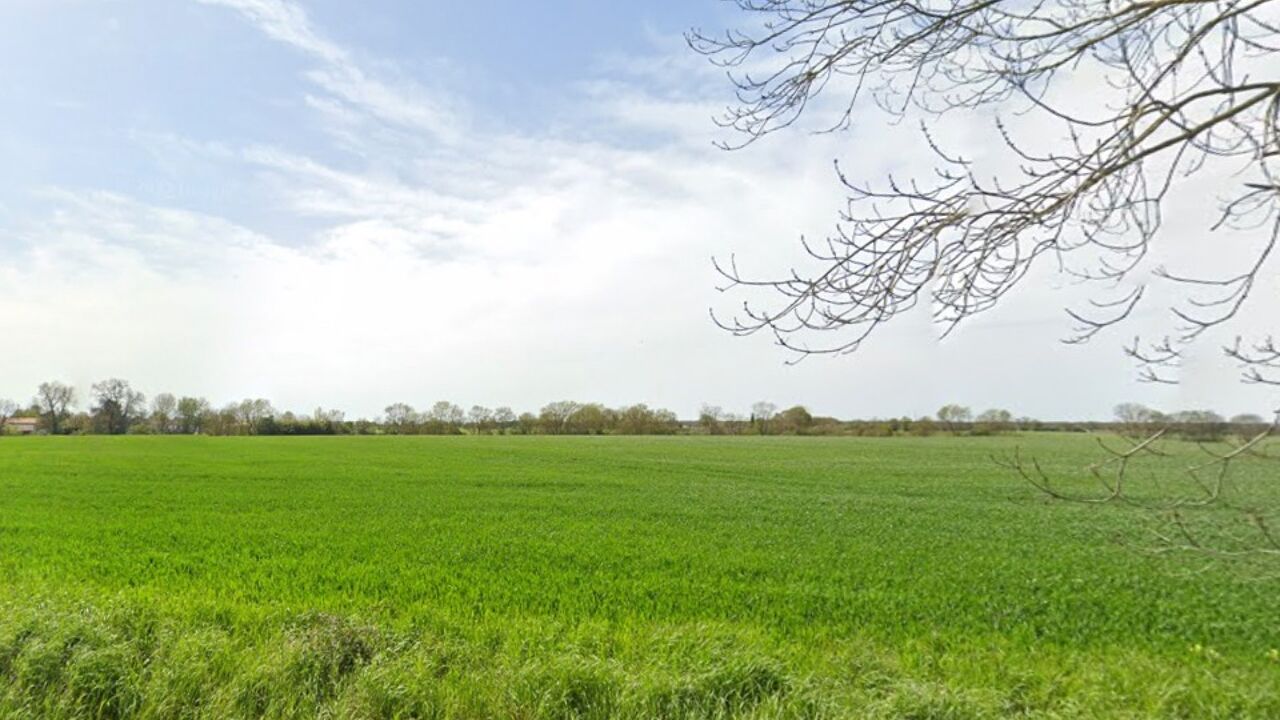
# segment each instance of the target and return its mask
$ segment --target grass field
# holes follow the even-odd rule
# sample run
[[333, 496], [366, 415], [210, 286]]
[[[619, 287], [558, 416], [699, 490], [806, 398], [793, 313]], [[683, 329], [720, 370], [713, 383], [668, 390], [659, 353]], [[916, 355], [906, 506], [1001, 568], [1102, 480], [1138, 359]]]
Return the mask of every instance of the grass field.
[[836, 439], [776, 438], [38, 438], [0, 440], [0, 717], [362, 717], [852, 717], [956, 718], [985, 717], [1280, 717], [1280, 580], [1249, 566], [1148, 557], [1123, 543], [1146, 543], [1145, 516], [1130, 510], [1049, 504], [989, 459], [1016, 444], [1075, 476], [1097, 455], [1091, 439], [1037, 434], [1016, 438]]

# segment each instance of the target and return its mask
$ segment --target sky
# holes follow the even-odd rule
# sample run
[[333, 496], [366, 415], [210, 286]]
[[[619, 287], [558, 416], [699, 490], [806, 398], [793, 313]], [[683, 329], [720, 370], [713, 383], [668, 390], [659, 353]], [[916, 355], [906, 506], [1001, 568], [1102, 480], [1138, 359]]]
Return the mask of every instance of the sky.
[[[1049, 419], [1106, 418], [1116, 403], [1133, 399], [1167, 410], [1210, 406], [1225, 413], [1266, 412], [1278, 399], [1239, 384], [1237, 370], [1219, 360], [1221, 339], [1209, 338], [1194, 350], [1177, 386], [1143, 385], [1120, 351], [1136, 335], [1169, 332], [1170, 319], [1162, 307], [1140, 313], [1131, 326], [1082, 346], [1063, 345], [1072, 325], [1064, 309], [1089, 297], [1047, 267], [1035, 273], [1000, 306], [941, 341], [925, 307], [885, 328], [855, 355], [794, 360], [766, 337], [734, 338], [711, 323], [709, 309], [731, 314], [743, 297], [719, 292], [711, 258], [735, 255], [746, 271], [775, 272], [800, 260], [799, 238], [829, 234], [843, 201], [831, 161], [871, 179], [919, 167], [920, 136], [886, 118], [862, 117], [843, 134], [789, 132], [731, 153], [713, 146], [727, 135], [712, 119], [733, 98], [722, 73], [685, 48], [682, 31], [742, 24], [730, 5], [711, 0], [425, 3], [402, 0], [6, 0], [0, 7], [0, 372], [0, 396], [26, 402], [43, 380], [72, 382], [85, 398], [93, 381], [122, 377], [144, 392], [203, 396], [218, 404], [255, 396], [303, 413], [321, 405], [372, 419], [395, 401], [425, 407], [438, 400], [533, 410], [559, 399], [662, 406], [692, 418], [704, 402], [743, 414], [759, 399], [842, 417], [922, 416], [952, 402]], [[1166, 261], [1200, 264], [1212, 215], [1204, 187], [1191, 186], [1170, 211]], [[978, 155], [997, 140], [989, 117], [962, 117], [941, 135]], [[1277, 325], [1273, 292], [1252, 305], [1241, 321], [1248, 332], [1265, 332]]]

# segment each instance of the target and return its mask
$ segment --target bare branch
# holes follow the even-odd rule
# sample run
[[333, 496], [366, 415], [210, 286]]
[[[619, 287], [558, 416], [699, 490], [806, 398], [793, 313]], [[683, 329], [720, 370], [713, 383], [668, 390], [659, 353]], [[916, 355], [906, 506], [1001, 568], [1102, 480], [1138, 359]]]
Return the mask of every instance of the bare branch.
[[[739, 148], [799, 122], [821, 95], [840, 95], [836, 115], [821, 131], [843, 129], [864, 100], [900, 119], [913, 112], [931, 116], [1017, 101], [1061, 124], [1070, 140], [1066, 148], [1032, 152], [1000, 121], [996, 129], [1021, 166], [1017, 172], [989, 179], [976, 177], [969, 161], [940, 147], [925, 126], [922, 139], [938, 161], [932, 177], [866, 183], [836, 170], [850, 197], [833, 234], [822, 243], [804, 243], [806, 268], [771, 277], [745, 276], [734, 263], [717, 267], [729, 288], [772, 291], [764, 306], [747, 301], [738, 315], [719, 322], [734, 334], [768, 333], [783, 347], [801, 356], [854, 352], [880, 326], [923, 301], [929, 303], [944, 334], [998, 303], [1047, 254], [1068, 276], [1113, 286], [1130, 279], [1162, 230], [1162, 204], [1175, 181], [1204, 168], [1212, 159], [1247, 174], [1213, 227], [1270, 227], [1264, 243], [1230, 276], [1214, 279], [1158, 270], [1157, 278], [1186, 288], [1186, 302], [1172, 309], [1180, 330], [1160, 356], [1235, 318], [1253, 292], [1280, 235], [1280, 181], [1275, 173], [1280, 150], [1280, 62], [1262, 61], [1280, 49], [1280, 31], [1271, 21], [1278, 0], [1151, 0], [1121, 4], [1089, 0], [1036, 0], [1028, 4], [980, 0], [944, 0], [923, 4], [907, 0], [731, 0], [750, 17], [764, 19], [760, 32], [690, 33], [691, 47], [729, 70], [739, 100], [719, 121], [740, 134]], [[1120, 295], [1068, 313], [1076, 325], [1068, 342], [1081, 343], [1132, 317], [1147, 295], [1141, 280]], [[1054, 101], [1050, 89], [1061, 75], [1093, 70], [1118, 103], [1091, 103], [1087, 117]], [[1132, 352], [1150, 382], [1177, 382], [1174, 378]]]

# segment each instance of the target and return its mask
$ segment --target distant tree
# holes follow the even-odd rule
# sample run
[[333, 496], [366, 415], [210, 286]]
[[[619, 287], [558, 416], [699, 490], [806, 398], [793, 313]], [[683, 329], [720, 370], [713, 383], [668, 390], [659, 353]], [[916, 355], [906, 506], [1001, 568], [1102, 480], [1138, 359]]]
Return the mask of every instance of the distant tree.
[[540, 428], [540, 418], [529, 412], [519, 414], [516, 423], [516, 427], [519, 433], [526, 435], [532, 434]]
[[206, 399], [183, 396], [177, 403], [176, 411], [178, 431], [184, 434], [195, 434], [204, 431], [207, 419], [211, 412], [210, 405]]
[[411, 405], [403, 403], [397, 403], [386, 407], [385, 412], [385, 424], [388, 430], [398, 434], [408, 434], [419, 421], [418, 414]]
[[261, 398], [255, 399], [246, 399], [232, 406], [234, 420], [238, 432], [246, 434], [258, 434], [275, 419], [278, 414], [268, 399]]
[[750, 427], [750, 421], [739, 414], [728, 412], [722, 416], [720, 423], [720, 427], [725, 434], [736, 435], [740, 435], [749, 431]]
[[1114, 409], [1114, 416], [1118, 424], [1121, 434], [1133, 438], [1148, 434], [1153, 431], [1154, 426], [1164, 420], [1163, 415], [1157, 411], [1138, 403], [1127, 402], [1117, 405]]
[[1013, 421], [1013, 415], [1010, 411], [1003, 409], [988, 409], [980, 414], [977, 418], [977, 421], [982, 422], [1011, 424]]
[[995, 434], [1009, 431], [1013, 426], [1013, 414], [1007, 410], [1001, 409], [989, 409], [980, 414], [976, 419], [977, 430], [984, 434]]
[[774, 403], [765, 401], [760, 401], [752, 404], [752, 415], [751, 419], [752, 423], [757, 429], [760, 434], [768, 434], [771, 429], [771, 422], [777, 411], [777, 407]]
[[1213, 442], [1222, 440], [1227, 434], [1228, 429], [1226, 420], [1219, 414], [1210, 410], [1189, 410], [1175, 413], [1170, 418], [1174, 430], [1185, 439], [1203, 442]]
[[669, 435], [677, 433], [680, 428], [680, 423], [677, 414], [669, 409], [659, 408], [654, 411], [652, 431], [653, 434]]
[[1233, 416], [1228, 423], [1230, 434], [1246, 440], [1251, 437], [1268, 431], [1271, 423], [1261, 416], [1253, 413], [1244, 413]]
[[175, 432], [177, 428], [178, 412], [178, 402], [174, 395], [167, 393], [160, 393], [153, 399], [151, 407], [151, 424], [154, 431], [160, 434], [167, 434]]
[[970, 422], [972, 418], [972, 411], [967, 407], [956, 404], [950, 404], [942, 407], [937, 414], [938, 419], [948, 431], [954, 433], [962, 429], [962, 426]]
[[205, 429], [210, 435], [235, 435], [243, 432], [238, 419], [239, 409], [239, 403], [231, 403], [220, 409], [213, 410], [206, 416]]
[[55, 381], [40, 384], [34, 403], [46, 430], [51, 434], [57, 435], [62, 432], [64, 422], [70, 417], [71, 409], [76, 405], [76, 394], [74, 388]]
[[146, 400], [143, 394], [132, 389], [127, 381], [115, 378], [93, 384], [92, 391], [95, 402], [92, 412], [95, 426], [99, 432], [110, 434], [127, 434], [132, 426], [144, 418], [146, 411]]
[[550, 434], [562, 434], [567, 431], [570, 418], [579, 410], [581, 404], [570, 401], [557, 401], [545, 405], [539, 413], [538, 422], [543, 432]]
[[1139, 403], [1127, 402], [1116, 405], [1113, 411], [1113, 415], [1118, 422], [1124, 424], [1143, 424], [1151, 422], [1156, 414], [1155, 411]]
[[493, 427], [494, 419], [494, 414], [492, 410], [483, 406], [477, 405], [473, 405], [467, 415], [467, 425], [471, 428], [473, 432], [480, 433], [489, 432]]
[[67, 416], [62, 425], [61, 430], [61, 434], [70, 435], [84, 435], [96, 433], [98, 430], [95, 420], [91, 413], [87, 412], [72, 412]]
[[805, 407], [797, 405], [781, 412], [774, 418], [775, 431], [781, 433], [789, 433], [802, 434], [808, 431], [815, 421], [811, 414]]
[[345, 414], [342, 410], [318, 408], [312, 413], [311, 422], [311, 431], [315, 434], [342, 434], [346, 432]]
[[430, 432], [437, 434], [450, 434], [457, 433], [466, 421], [466, 413], [457, 405], [448, 401], [437, 401], [426, 414], [426, 421]]
[[7, 399], [0, 399], [0, 435], [4, 435], [6, 431], [5, 428], [8, 422], [18, 411], [18, 405], [14, 401]]
[[672, 434], [678, 429], [678, 420], [673, 412], [663, 409], [653, 410], [643, 403], [617, 409], [617, 423], [616, 430], [619, 434], [630, 435]]
[[493, 424], [500, 430], [504, 432], [508, 432], [514, 428], [517, 422], [517, 416], [511, 408], [506, 406], [502, 406], [495, 409], [493, 413]]
[[565, 430], [570, 433], [596, 435], [605, 433], [615, 422], [615, 413], [611, 410], [598, 403], [587, 403], [579, 406], [569, 418], [565, 426]]
[[699, 424], [707, 434], [717, 435], [723, 433], [723, 422], [725, 414], [722, 407], [704, 404], [701, 409], [699, 415]]
[[231, 426], [236, 434], [247, 434], [253, 421], [253, 406], [251, 400], [247, 399], [242, 401], [230, 403], [224, 410], [224, 415], [229, 413], [231, 417]]
[[343, 411], [334, 409], [326, 409], [319, 407], [312, 413], [312, 418], [313, 422], [325, 424], [340, 424], [345, 422], [346, 415]]
[[934, 419], [926, 416], [913, 421], [909, 430], [912, 435], [921, 437], [930, 436], [937, 432], [937, 424]]

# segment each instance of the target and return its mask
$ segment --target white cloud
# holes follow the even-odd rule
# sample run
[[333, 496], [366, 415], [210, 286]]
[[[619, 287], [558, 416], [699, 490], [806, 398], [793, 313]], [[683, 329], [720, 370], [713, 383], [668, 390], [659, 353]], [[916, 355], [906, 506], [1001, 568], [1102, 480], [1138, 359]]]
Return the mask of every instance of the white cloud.
[[320, 36], [313, 28], [304, 9], [290, 0], [195, 0], [200, 4], [223, 6], [237, 10], [271, 38], [283, 42], [333, 65], [344, 65], [350, 62], [348, 52]]
[[353, 114], [348, 119], [363, 115], [363, 119], [390, 123], [412, 130], [432, 133], [436, 138], [447, 141], [455, 139], [459, 133], [458, 120], [435, 95], [415, 83], [405, 80], [395, 84], [371, 76], [348, 50], [327, 39], [314, 28], [303, 8], [290, 0], [195, 0], [201, 4], [223, 6], [237, 11], [267, 36], [304, 52], [321, 62], [321, 67], [308, 73], [307, 78], [332, 98], [345, 104]]
[[[1118, 399], [1134, 398], [1160, 404], [1205, 401], [1227, 410], [1252, 407], [1227, 370], [1198, 375], [1187, 389], [1135, 388], [1113, 337], [1081, 350], [1058, 345], [1069, 324], [1059, 308], [1081, 296], [1047, 273], [1032, 277], [1008, 304], [964, 329], [940, 351], [924, 312], [893, 325], [856, 357], [814, 360], [792, 368], [766, 338], [734, 339], [711, 327], [707, 307], [730, 312], [742, 297], [717, 295], [709, 257], [737, 251], [745, 269], [786, 268], [800, 256], [796, 238], [827, 233], [842, 201], [829, 161], [838, 156], [862, 177], [877, 177], [919, 161], [919, 135], [900, 128], [765, 141], [739, 154], [711, 149], [713, 103], [673, 79], [686, 60], [652, 59], [582, 88], [595, 130], [546, 136], [477, 129], [459, 120], [461, 101], [415, 82], [384, 63], [372, 66], [320, 33], [297, 4], [280, 0], [200, 0], [236, 10], [270, 38], [302, 51], [316, 63], [297, 92], [334, 145], [312, 155], [275, 146], [171, 141], [265, 190], [261, 204], [294, 220], [297, 235], [282, 237], [228, 219], [94, 191], [54, 190], [45, 197], [58, 211], [13, 225], [23, 252], [0, 257], [0, 279], [6, 287], [34, 287], [32, 293], [0, 294], [0, 330], [24, 344], [22, 357], [0, 354], [0, 395], [28, 393], [38, 382], [60, 376], [85, 385], [110, 374], [132, 378], [146, 390], [202, 394], [218, 402], [257, 394], [299, 411], [322, 404], [369, 416], [395, 400], [424, 405], [441, 398], [530, 409], [560, 398], [668, 405], [689, 416], [703, 400], [742, 411], [755, 399], [807, 403], [819, 412], [847, 415], [921, 415], [951, 400], [1045, 416], [1101, 416]], [[1160, 319], [1141, 318], [1144, 328], [1159, 327]], [[963, 138], [981, 118], [955, 130]]]

